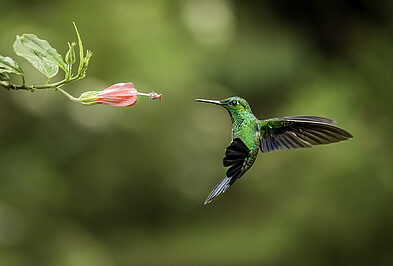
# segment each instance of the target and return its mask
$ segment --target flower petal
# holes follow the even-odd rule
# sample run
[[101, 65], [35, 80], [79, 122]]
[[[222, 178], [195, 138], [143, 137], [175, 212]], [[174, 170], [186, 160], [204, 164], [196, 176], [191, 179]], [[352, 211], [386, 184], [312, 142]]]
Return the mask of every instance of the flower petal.
[[138, 93], [136, 89], [134, 89], [134, 85], [130, 82], [127, 83], [119, 83], [105, 89], [103, 91], [96, 95], [96, 96], [100, 98], [96, 101], [104, 104], [114, 106], [131, 106], [135, 105], [137, 101]]

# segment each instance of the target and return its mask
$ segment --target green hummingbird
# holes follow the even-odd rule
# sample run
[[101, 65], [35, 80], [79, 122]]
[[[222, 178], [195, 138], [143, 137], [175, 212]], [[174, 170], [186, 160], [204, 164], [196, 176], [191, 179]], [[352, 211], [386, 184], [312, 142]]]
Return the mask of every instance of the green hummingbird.
[[214, 188], [205, 201], [204, 204], [210, 203], [215, 197], [224, 192], [238, 179], [247, 171], [251, 168], [256, 159], [259, 150], [264, 153], [280, 150], [303, 148], [309, 148], [315, 145], [334, 143], [352, 138], [353, 136], [345, 130], [334, 125], [335, 121], [331, 119], [322, 117], [305, 115], [301, 116], [292, 116], [262, 120], [257, 119], [253, 113], [248, 103], [245, 99], [238, 97], [231, 97], [220, 101], [197, 99], [195, 101], [214, 104], [222, 106], [228, 111], [232, 121], [232, 143], [226, 148], [223, 163], [224, 167], [229, 167], [223, 180]]

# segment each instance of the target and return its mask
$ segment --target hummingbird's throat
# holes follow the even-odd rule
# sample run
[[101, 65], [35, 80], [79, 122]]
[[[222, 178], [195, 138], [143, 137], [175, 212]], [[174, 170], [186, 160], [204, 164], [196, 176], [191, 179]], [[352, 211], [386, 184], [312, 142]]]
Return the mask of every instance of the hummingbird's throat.
[[242, 117], [241, 114], [234, 112], [236, 113], [234, 113], [229, 110], [227, 111], [229, 112], [232, 122], [232, 123], [234, 126], [235, 127], [240, 127], [243, 123], [245, 119], [245, 118]]

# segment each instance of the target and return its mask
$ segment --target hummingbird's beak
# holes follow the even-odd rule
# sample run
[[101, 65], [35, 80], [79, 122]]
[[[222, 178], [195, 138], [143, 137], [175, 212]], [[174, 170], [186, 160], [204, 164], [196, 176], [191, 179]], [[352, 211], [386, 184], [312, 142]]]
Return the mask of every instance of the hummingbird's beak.
[[218, 105], [222, 105], [222, 103], [220, 101], [212, 100], [196, 99], [194, 100], [198, 102], [210, 103]]

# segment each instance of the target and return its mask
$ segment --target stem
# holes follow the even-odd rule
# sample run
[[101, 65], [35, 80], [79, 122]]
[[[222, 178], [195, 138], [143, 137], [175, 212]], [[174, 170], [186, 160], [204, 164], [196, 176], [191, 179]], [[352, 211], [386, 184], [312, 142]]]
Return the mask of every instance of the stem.
[[26, 86], [24, 76], [22, 76], [23, 84], [21, 85], [11, 84], [13, 83], [0, 82], [0, 86], [1, 86], [7, 89], [20, 90], [28, 90], [33, 91], [36, 89], [49, 89], [54, 88], [52, 89], [57, 89], [67, 83], [69, 83], [83, 78], [83, 76], [78, 75], [69, 79], [65, 79], [58, 82], [48, 84], [38, 85]]
[[55, 88], [61, 92], [72, 101], [77, 102], [78, 102], [78, 99], [69, 94], [62, 89], [60, 88]]
[[55, 83], [39, 85], [37, 86], [32, 86], [32, 89], [41, 89], [56, 88], [60, 87], [67, 83], [69, 83], [80, 79], [83, 77], [76, 76], [67, 80], [65, 79], [61, 81]]
[[68, 73], [66, 74], [66, 78], [64, 79], [69, 80], [72, 78], [72, 64], [69, 64], [68, 67]]

